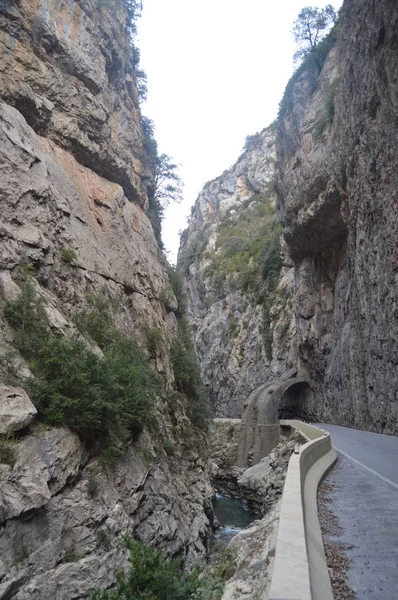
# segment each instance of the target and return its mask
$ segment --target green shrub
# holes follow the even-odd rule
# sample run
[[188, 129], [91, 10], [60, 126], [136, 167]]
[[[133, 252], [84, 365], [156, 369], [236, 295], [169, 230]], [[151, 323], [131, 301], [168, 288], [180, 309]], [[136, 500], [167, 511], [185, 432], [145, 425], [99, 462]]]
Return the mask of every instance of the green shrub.
[[0, 438], [0, 464], [6, 464], [12, 467], [15, 463], [17, 458], [17, 450], [16, 443], [11, 440], [7, 438]]
[[35, 377], [25, 383], [42, 420], [54, 425], [66, 424], [88, 444], [107, 449], [109, 456], [118, 457], [124, 448], [120, 442], [128, 436], [137, 437], [144, 426], [154, 422], [154, 409], [155, 399], [161, 388], [159, 377], [152, 370], [148, 361], [135, 340], [118, 336], [104, 348], [104, 358], [99, 356], [82, 340], [76, 337], [68, 339], [52, 334], [46, 323], [41, 303], [36, 299], [32, 285], [27, 282], [22, 288], [20, 296], [16, 301], [7, 304], [5, 312], [7, 319], [15, 329], [19, 349], [28, 360]]
[[160, 329], [153, 327], [155, 328], [148, 328], [146, 331], [147, 343], [147, 347], [150, 354], [154, 357], [163, 349], [164, 343], [162, 333]]
[[43, 340], [47, 339], [49, 332], [46, 314], [41, 300], [37, 299], [33, 284], [27, 280], [21, 285], [21, 292], [17, 300], [12, 302], [7, 302], [4, 309], [4, 316], [15, 331], [15, 336], [14, 343], [17, 349], [21, 351], [24, 356], [28, 358], [35, 355], [39, 348]]
[[170, 439], [166, 439], [163, 445], [167, 455], [173, 455], [175, 450], [175, 445]]
[[186, 600], [191, 599], [199, 587], [199, 580], [197, 571], [190, 575], [184, 575], [181, 571], [181, 561], [177, 559], [168, 559], [159, 551], [138, 541], [133, 541], [127, 538], [125, 543], [130, 552], [129, 562], [131, 566], [127, 572], [123, 571], [118, 574], [114, 591], [100, 590], [93, 593], [92, 600]]
[[319, 138], [322, 134], [324, 130], [328, 123], [327, 117], [324, 113], [316, 122], [314, 126], [313, 133], [314, 138]]
[[334, 117], [334, 101], [337, 88], [338, 84], [338, 77], [331, 82], [331, 83], [326, 94], [325, 105], [325, 111], [323, 115], [319, 118], [314, 127], [313, 134], [315, 138], [319, 137], [321, 136], [326, 126], [332, 124]]
[[61, 260], [69, 264], [73, 264], [77, 259], [77, 255], [75, 251], [75, 250], [68, 248], [62, 248], [60, 252], [61, 258]]
[[245, 210], [239, 212], [239, 217], [227, 214], [220, 226], [217, 238], [216, 247], [217, 251], [206, 268], [204, 274], [211, 279], [213, 288], [217, 294], [223, 291], [227, 279], [232, 279], [233, 283], [243, 292], [258, 293], [263, 286], [263, 282], [278, 279], [281, 266], [280, 251], [280, 240], [281, 226], [266, 194], [255, 194], [242, 203], [242, 207], [245, 206]]
[[330, 84], [326, 95], [325, 108], [326, 116], [329, 124], [333, 122], [335, 109], [334, 108], [335, 95], [336, 93], [339, 81], [336, 77]]
[[326, 36], [319, 43], [313, 52], [308, 52], [304, 57], [302, 62], [290, 79], [286, 87], [281, 101], [279, 105], [278, 120], [282, 119], [286, 114], [292, 110], [294, 101], [293, 94], [295, 85], [303, 74], [306, 73], [309, 80], [312, 84], [312, 90], [315, 91], [317, 83], [317, 79], [320, 72], [332, 47], [335, 45], [339, 35], [339, 24], [336, 24]]
[[180, 253], [177, 267], [182, 273], [187, 274], [190, 265], [199, 260], [202, 256], [208, 244], [208, 234], [204, 230], [200, 230], [192, 240], [190, 244]]
[[88, 294], [87, 299], [90, 309], [82, 311], [75, 316], [75, 321], [77, 326], [82, 333], [86, 335], [98, 344], [102, 349], [114, 342], [119, 335], [114, 322], [114, 308], [104, 294]]
[[122, 338], [106, 350], [104, 360], [96, 355], [82, 340], [74, 338], [70, 340], [53, 336], [42, 345], [31, 365], [36, 378], [30, 382], [30, 394], [41, 418], [45, 421], [54, 425], [65, 424], [78, 434], [81, 438], [90, 444], [100, 440], [104, 443], [109, 437], [110, 429], [122, 438], [128, 433], [137, 436], [145, 425], [150, 423], [153, 416], [155, 395], [159, 390], [159, 381], [135, 341]]
[[235, 567], [232, 553], [226, 548], [222, 547], [221, 542], [213, 546], [210, 557], [209, 563], [205, 570], [204, 575], [201, 576], [200, 582], [199, 593], [194, 597], [198, 600], [221, 600], [225, 586], [225, 582], [231, 578], [235, 572]]
[[185, 312], [186, 308], [186, 300], [184, 292], [184, 280], [183, 276], [179, 270], [173, 267], [169, 266], [167, 271], [168, 273], [169, 283], [177, 300], [178, 306], [177, 315], [181, 316]]
[[210, 413], [207, 398], [195, 352], [194, 347], [186, 317], [181, 317], [179, 335], [174, 341], [171, 350], [171, 355], [173, 368], [177, 389], [181, 392], [185, 394], [188, 400], [188, 415], [193, 425], [200, 427], [205, 427], [210, 417]]
[[31, 264], [24, 263], [20, 263], [17, 268], [15, 276], [16, 280], [21, 283], [26, 281], [30, 279], [31, 278], [35, 277], [36, 273], [35, 267]]
[[269, 223], [268, 229], [265, 233], [264, 240], [264, 244], [259, 254], [259, 264], [261, 271], [262, 278], [264, 281], [268, 281], [271, 287], [275, 286], [278, 280], [282, 264], [280, 253], [280, 238], [281, 228], [279, 222], [275, 216]]
[[254, 133], [256, 134], [246, 136], [244, 145], [243, 150], [243, 152], [248, 152], [254, 149], [261, 147], [262, 140], [261, 135], [259, 132]]

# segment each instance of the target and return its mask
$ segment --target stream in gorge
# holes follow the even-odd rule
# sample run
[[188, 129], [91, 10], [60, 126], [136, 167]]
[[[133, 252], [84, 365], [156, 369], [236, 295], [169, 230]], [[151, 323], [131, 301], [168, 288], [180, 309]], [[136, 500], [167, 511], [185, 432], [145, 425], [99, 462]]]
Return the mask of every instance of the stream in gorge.
[[233, 537], [243, 529], [247, 528], [252, 522], [259, 518], [251, 508], [247, 500], [241, 499], [231, 498], [222, 494], [217, 493], [213, 502], [214, 513], [220, 523], [220, 527], [217, 533], [222, 544], [227, 546]]

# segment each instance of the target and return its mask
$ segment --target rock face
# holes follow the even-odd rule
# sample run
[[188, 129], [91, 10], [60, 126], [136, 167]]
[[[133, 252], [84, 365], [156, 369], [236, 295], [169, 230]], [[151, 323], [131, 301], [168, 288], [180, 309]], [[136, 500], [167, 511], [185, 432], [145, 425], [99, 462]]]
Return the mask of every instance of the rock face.
[[236, 573], [226, 584], [222, 600], [240, 600], [244, 598], [252, 600], [261, 600], [268, 596], [271, 580], [276, 544], [280, 510], [280, 503], [277, 503], [262, 520], [258, 521], [251, 527], [238, 533], [232, 540], [228, 547], [234, 557], [236, 568]]
[[24, 390], [20, 388], [15, 388], [0, 384], [0, 435], [11, 435], [20, 430], [30, 425], [37, 413], [37, 411], [30, 399]]
[[297, 435], [288, 430], [283, 432], [281, 440], [269, 454], [255, 465], [247, 468], [237, 466], [238, 453], [241, 434], [241, 424], [237, 421], [228, 422], [216, 419], [211, 432], [210, 445], [210, 455], [213, 463], [211, 474], [215, 490], [229, 497], [242, 498], [250, 501], [252, 506], [261, 517], [271, 509], [275, 504], [282, 494], [289, 460], [297, 440]]
[[2, 58], [0, 68], [0, 87], [3, 99], [18, 110], [37, 134], [50, 140], [74, 156], [78, 162], [111, 181], [120, 184], [129, 200], [145, 203], [145, 189], [141, 176], [146, 174], [142, 161], [142, 134], [139, 124], [139, 109], [134, 70], [135, 57], [130, 46], [125, 6], [121, 0], [112, 3], [112, 11], [109, 3], [95, 0], [69, 1], [61, 4], [55, 0], [45, 0], [33, 3], [22, 0], [18, 2], [2, 2], [0, 46]]
[[[176, 304], [169, 291], [168, 309], [162, 299], [168, 284], [166, 269], [145, 210], [148, 204], [146, 186], [151, 177], [144, 151], [134, 67], [136, 57], [130, 44], [124, 3], [87, 0], [1, 2], [0, 18], [0, 376], [4, 380], [10, 363], [19, 376], [30, 376], [29, 367], [14, 350], [14, 332], [2, 314], [6, 303], [18, 299], [22, 276], [29, 276], [37, 296], [41, 299], [52, 330], [66, 336], [77, 332], [73, 315], [89, 306], [89, 296], [100, 294], [119, 309], [115, 312], [116, 325], [124, 335], [136, 338], [163, 379], [165, 395], [174, 388], [169, 349], [178, 327], [173, 308]], [[0, 472], [0, 599], [88, 598], [92, 589], [110, 585], [127, 558], [120, 541], [125, 533], [162, 548], [170, 555], [180, 554], [188, 565], [205, 554], [211, 514], [209, 469], [203, 438], [187, 440], [181, 430], [190, 426], [182, 405], [171, 420], [163, 398], [159, 398], [158, 413], [162, 415], [158, 432], [146, 433], [128, 449], [126, 456], [112, 471], [87, 454], [77, 436], [66, 429], [30, 424], [36, 411], [23, 391], [2, 386], [1, 433], [19, 432], [15, 440], [0, 440], [2, 450]], [[151, 352], [147, 335], [149, 329], [157, 329], [164, 343], [162, 350]]]
[[[293, 88], [292, 107], [281, 120], [278, 138], [278, 200], [284, 227], [284, 236], [295, 264], [294, 273], [295, 284], [294, 307], [300, 364], [316, 384], [320, 418], [342, 424], [388, 433], [398, 433], [397, 370], [397, 253], [398, 229], [396, 216], [397, 196], [397, 39], [398, 7], [392, 0], [375, 4], [370, 1], [353, 0], [344, 4], [340, 20], [340, 41], [330, 53], [315, 86], [311, 85], [311, 73], [304, 73]], [[322, 130], [319, 126], [332, 99], [333, 110]]]
[[[291, 366], [297, 366], [299, 375], [309, 379], [315, 391], [315, 401], [311, 411], [318, 419], [393, 434], [398, 432], [397, 329], [397, 254], [398, 228], [396, 216], [397, 198], [397, 29], [398, 8], [392, 0], [376, 3], [369, 0], [346, 0], [341, 13], [337, 41], [331, 49], [321, 70], [314, 66], [301, 71], [289, 84], [281, 113], [276, 125], [256, 136], [254, 147], [244, 153], [233, 168], [205, 186], [194, 207], [187, 233], [182, 238], [180, 261], [186, 268], [188, 258], [187, 287], [197, 348], [216, 416], [240, 417], [246, 399], [252, 390], [275, 379]], [[271, 192], [275, 188], [283, 232], [281, 279], [265, 319], [259, 298], [247, 292], [234, 278], [236, 265], [231, 266], [227, 280], [216, 288], [208, 270], [209, 250], [214, 248], [216, 257], [232, 250], [238, 241], [232, 227], [227, 233], [221, 221], [229, 206], [244, 220], [248, 207], [241, 198], [249, 198], [253, 191]]]
[[79, 439], [68, 430], [39, 426], [17, 444], [17, 459], [14, 466], [0, 465], [1, 490], [0, 539], [0, 597], [22, 600], [51, 598], [58, 594], [60, 598], [86, 598], [95, 587], [108, 587], [114, 580], [115, 572], [128, 563], [120, 538], [126, 533], [150, 544], [157, 544], [170, 554], [185, 552], [185, 559], [189, 564], [204, 553], [208, 526], [208, 520], [203, 510], [203, 499], [209, 497], [211, 492], [204, 476], [206, 466], [202, 458], [189, 447], [182, 447], [172, 460], [168, 460], [148, 435], [144, 435], [137, 446], [130, 450], [114, 471], [107, 473], [96, 460], [87, 463]]
[[[288, 257], [283, 255], [283, 263], [275, 265], [279, 293], [275, 295], [274, 288], [262, 276], [260, 262], [267, 243], [261, 236], [269, 235], [277, 247], [275, 262], [279, 262], [279, 234], [275, 225], [276, 129], [271, 127], [253, 137], [246, 150], [231, 169], [225, 172], [217, 179], [205, 185], [192, 210], [188, 228], [182, 235], [178, 264], [185, 271], [190, 319], [194, 332], [196, 349], [210, 396], [214, 413], [217, 417], [240, 418], [244, 402], [250, 393], [260, 385], [279, 376], [295, 361], [295, 350], [291, 340], [291, 310], [290, 299], [292, 294], [293, 274]], [[269, 229], [261, 230], [262, 224], [268, 219]]]

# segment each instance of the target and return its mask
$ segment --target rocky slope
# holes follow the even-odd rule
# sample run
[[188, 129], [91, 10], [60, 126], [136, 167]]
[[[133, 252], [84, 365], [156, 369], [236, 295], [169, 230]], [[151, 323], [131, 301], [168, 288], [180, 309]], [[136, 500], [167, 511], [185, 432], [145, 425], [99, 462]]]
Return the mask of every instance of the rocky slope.
[[215, 180], [205, 185], [192, 210], [188, 229], [182, 234], [178, 265], [185, 271], [189, 313], [194, 332], [196, 348], [215, 415], [240, 418], [244, 402], [252, 390], [264, 383], [278, 377], [295, 361], [295, 350], [291, 338], [292, 263], [285, 254], [280, 261], [280, 235], [276, 214], [276, 128], [272, 126], [248, 140], [247, 148], [235, 164]]
[[289, 251], [294, 260], [295, 294], [293, 299], [301, 368], [309, 374], [316, 387], [320, 418], [342, 424], [389, 433], [397, 433], [397, 334], [396, 301], [397, 279], [397, 152], [397, 41], [398, 7], [392, 0], [378, 3], [351, 0], [344, 3], [340, 20], [339, 40], [331, 52], [314, 86], [312, 72], [304, 72], [293, 87], [290, 107], [279, 122], [278, 149], [278, 199]]
[[[247, 151], [231, 169], [205, 187], [194, 206], [187, 234], [182, 239], [180, 263], [184, 266], [184, 256], [191, 254], [187, 283], [197, 347], [216, 415], [240, 416], [244, 400], [253, 389], [293, 363], [298, 366], [300, 375], [309, 376], [316, 394], [311, 410], [320, 419], [387, 433], [397, 433], [397, 321], [396, 317], [397, 179], [396, 139], [397, 135], [397, 6], [392, 0], [381, 2], [347, 0], [342, 9], [337, 33], [320, 50], [318, 64], [324, 64], [321, 70], [311, 61], [293, 77], [287, 88], [276, 125], [256, 136], [258, 147]], [[223, 256], [238, 240], [221, 232], [223, 215], [231, 205], [240, 219], [245, 219], [248, 206], [240, 201], [258, 190], [270, 194], [269, 182], [275, 179], [278, 211], [283, 225], [284, 244], [282, 277], [269, 313], [268, 353], [264, 348], [264, 323], [261, 337], [258, 297], [242, 292], [242, 285], [233, 278], [237, 265], [231, 267], [227, 278], [215, 293], [206, 268], [208, 257], [196, 241], [208, 232], [201, 244]], [[239, 325], [230, 325], [232, 316]], [[288, 335], [282, 342], [280, 332]]]
[[[158, 399], [159, 431], [145, 432], [115, 468], [106, 470], [99, 459], [88, 454], [77, 436], [63, 427], [54, 428], [31, 420], [35, 412], [20, 389], [2, 384], [0, 393], [5, 427], [0, 433], [17, 436], [11, 441], [13, 460], [2, 455], [0, 467], [1, 492], [0, 531], [0, 599], [88, 598], [92, 588], [109, 585], [126, 558], [120, 543], [125, 532], [161, 547], [171, 554], [181, 554], [188, 564], [204, 554], [210, 519], [206, 516], [211, 491], [202, 438], [186, 440], [190, 424], [182, 405], [173, 412], [165, 399], [174, 386], [169, 349], [178, 328], [175, 298], [169, 289], [166, 269], [145, 211], [147, 206], [146, 184], [152, 179], [144, 151], [134, 67], [135, 55], [130, 45], [124, 4], [94, 0], [26, 2], [2, 2], [0, 9], [0, 173], [1, 222], [0, 227], [0, 332], [1, 375], [4, 380], [11, 365], [18, 376], [29, 374], [28, 366], [14, 350], [15, 333], [3, 316], [5, 304], [19, 297], [22, 279], [28, 277], [41, 301], [53, 332], [68, 336], [76, 332], [75, 315], [89, 306], [89, 297], [100, 296], [115, 308], [116, 325], [124, 335], [136, 338], [163, 381], [163, 394]], [[151, 347], [148, 331], [155, 331], [161, 342]]]

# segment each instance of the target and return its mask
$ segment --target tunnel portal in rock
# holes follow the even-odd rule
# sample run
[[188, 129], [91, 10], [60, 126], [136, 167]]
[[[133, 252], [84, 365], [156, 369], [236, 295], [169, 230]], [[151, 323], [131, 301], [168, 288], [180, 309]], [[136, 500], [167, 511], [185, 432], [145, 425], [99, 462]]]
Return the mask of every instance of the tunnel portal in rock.
[[309, 413], [310, 412], [309, 407], [311, 405], [313, 396], [313, 390], [307, 381], [298, 381], [300, 382], [294, 383], [284, 391], [279, 401], [278, 414], [278, 419], [298, 419], [306, 422], [310, 420]]
[[280, 431], [279, 420], [296, 418], [305, 421], [309, 421], [310, 407], [313, 403], [313, 391], [309, 382], [306, 378], [298, 377], [291, 377], [291, 372], [287, 372], [278, 382], [261, 386], [252, 392], [248, 399], [241, 420], [241, 434], [237, 462], [238, 466], [246, 468], [249, 464], [256, 464], [263, 458], [269, 454], [279, 441]]

